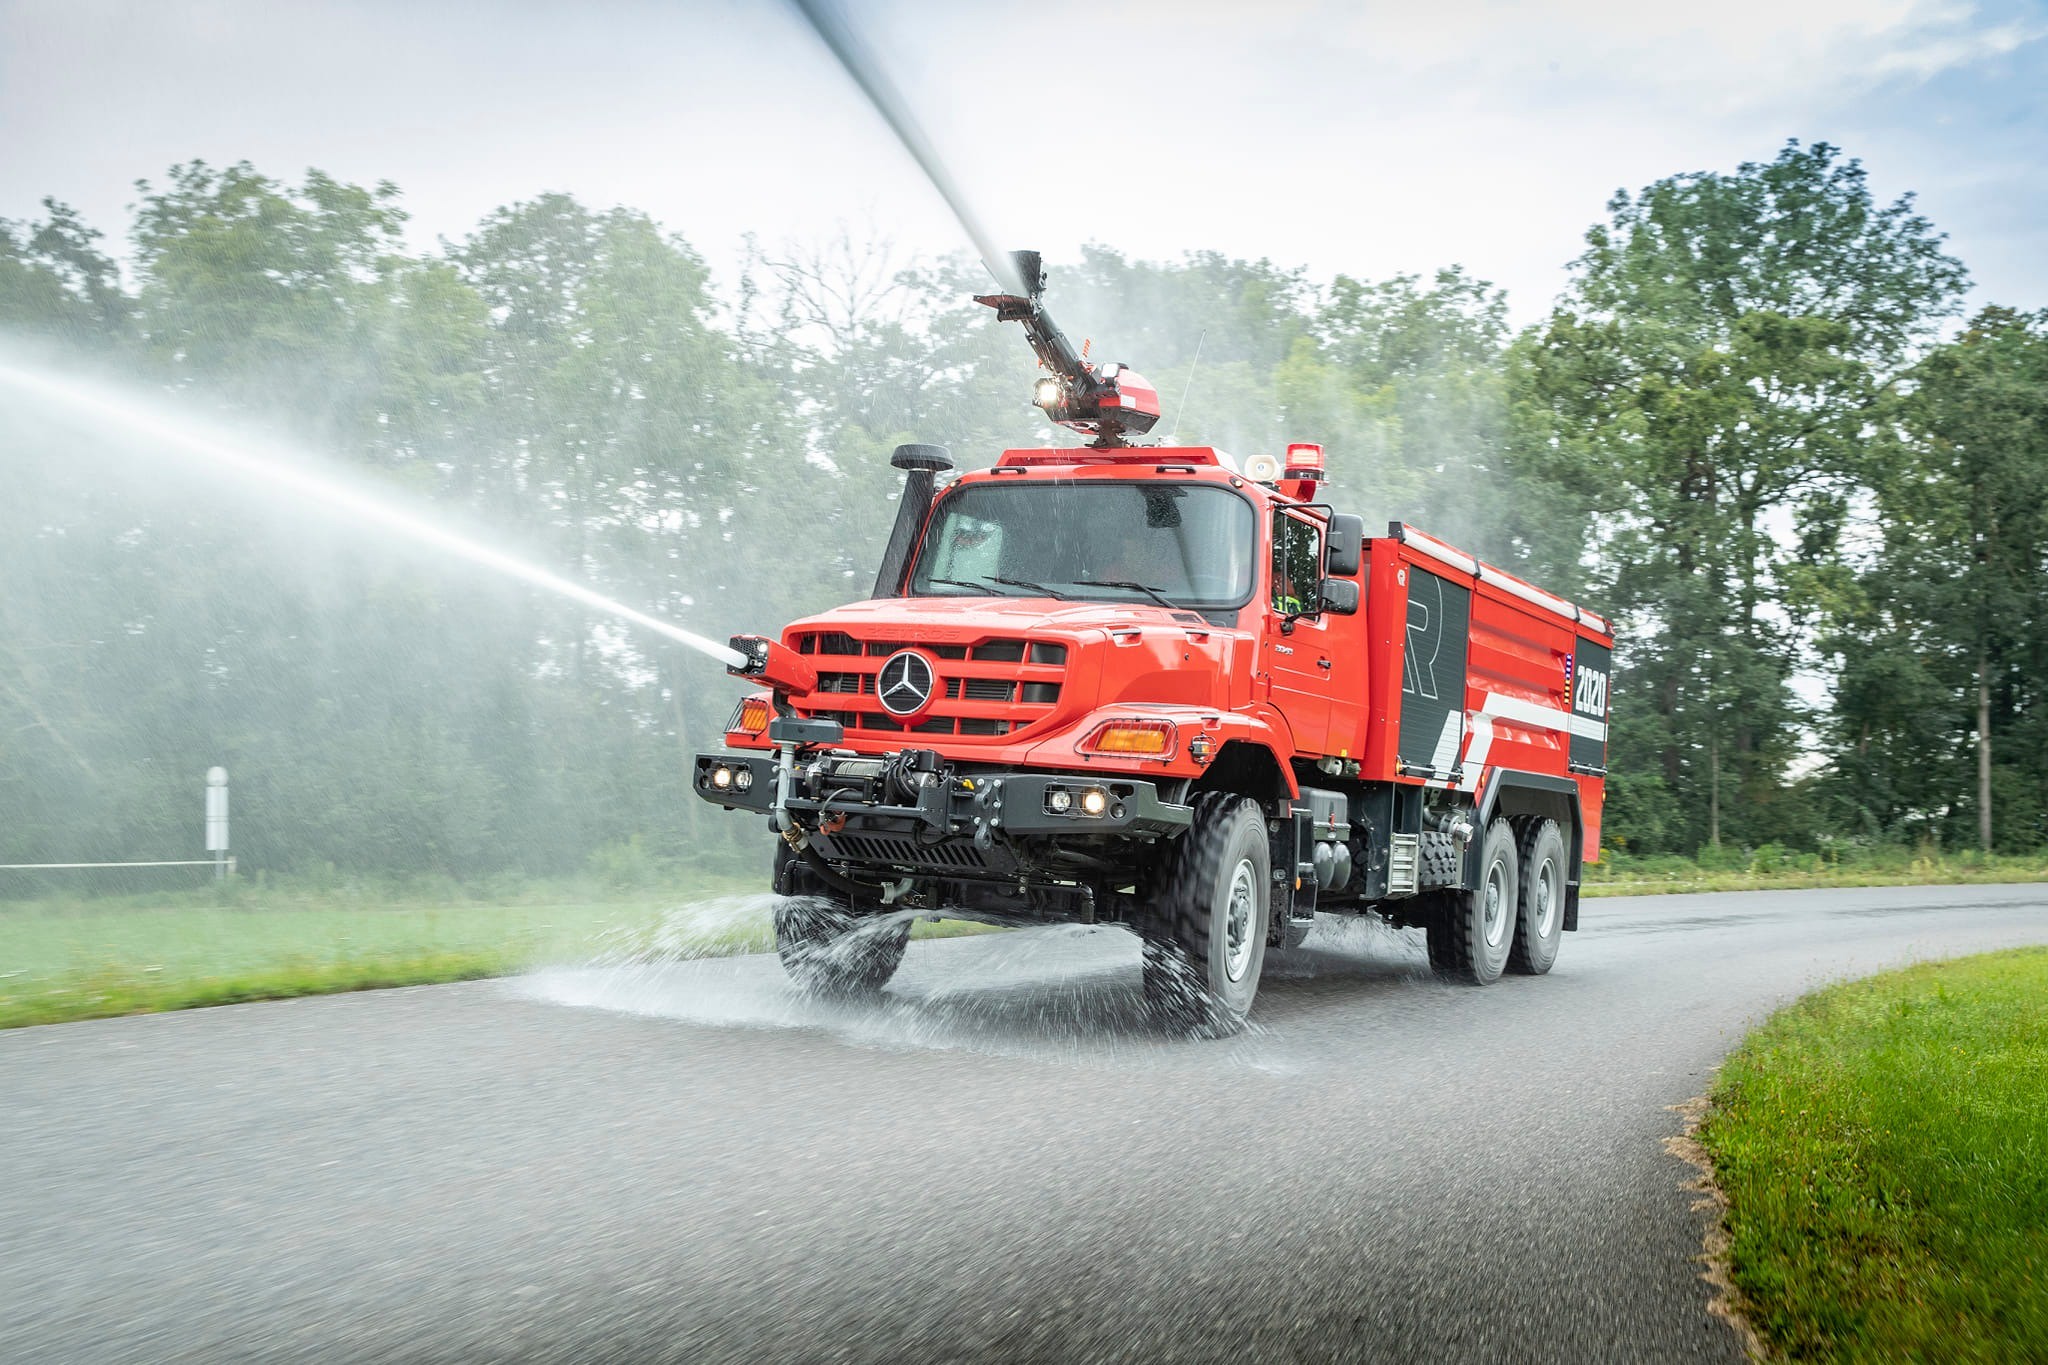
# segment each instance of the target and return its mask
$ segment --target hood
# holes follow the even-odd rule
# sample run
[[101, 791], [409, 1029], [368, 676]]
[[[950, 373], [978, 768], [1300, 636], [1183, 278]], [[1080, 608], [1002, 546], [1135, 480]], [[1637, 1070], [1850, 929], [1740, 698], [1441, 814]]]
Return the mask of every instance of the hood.
[[[874, 598], [790, 623], [783, 642], [818, 668], [818, 686], [797, 704], [846, 725], [849, 742], [895, 743], [905, 731], [932, 736], [935, 747], [1012, 745], [1034, 741], [1078, 723], [1096, 706], [1122, 700], [1218, 706], [1229, 696], [1234, 631], [1218, 631], [1196, 613], [1140, 603], [1063, 602], [1046, 598]], [[888, 679], [889, 661], [910, 645], [926, 658], [929, 668], [906, 665], [904, 678]], [[921, 704], [891, 712], [882, 697], [906, 681]]]
[[800, 631], [847, 629], [869, 634], [876, 629], [901, 629], [909, 639], [952, 641], [993, 633], [1044, 633], [1107, 632], [1149, 628], [1208, 629], [1210, 624], [1197, 612], [1167, 609], [1141, 599], [1132, 603], [1064, 602], [1047, 598], [914, 597], [876, 599], [848, 604], [790, 623], [783, 638]]

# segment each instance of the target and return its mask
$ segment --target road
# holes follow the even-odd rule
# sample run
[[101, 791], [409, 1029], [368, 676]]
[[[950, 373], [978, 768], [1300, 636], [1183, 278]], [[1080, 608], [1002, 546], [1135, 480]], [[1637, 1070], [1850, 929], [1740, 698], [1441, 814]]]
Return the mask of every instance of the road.
[[1136, 941], [1116, 929], [1041, 930], [916, 945], [883, 1005], [827, 1010], [790, 997], [772, 959], [627, 964], [484, 982], [44, 1027], [0, 1035], [0, 1359], [26, 1361], [303, 1359], [380, 1361], [1493, 1360], [1741, 1360], [1696, 1271], [1704, 1223], [1663, 1140], [1744, 1028], [1808, 987], [1912, 960], [2048, 940], [2048, 887], [1953, 887], [1590, 900], [1552, 975], [1475, 989], [1436, 983], [1408, 935], [1327, 921], [1300, 951], [1270, 961], [1250, 1033], [1218, 1044], [1162, 1040], [1136, 1027]]

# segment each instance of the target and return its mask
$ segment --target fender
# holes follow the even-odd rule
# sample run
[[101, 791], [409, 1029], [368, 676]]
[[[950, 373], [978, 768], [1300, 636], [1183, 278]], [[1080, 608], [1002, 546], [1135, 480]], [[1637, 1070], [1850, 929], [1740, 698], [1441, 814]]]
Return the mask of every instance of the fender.
[[[1280, 793], [1290, 803], [1300, 795], [1286, 755], [1292, 752], [1287, 733], [1273, 708], [1261, 705], [1242, 713], [1180, 704], [1121, 702], [1091, 709], [1058, 734], [1033, 745], [1025, 759], [1027, 766], [1057, 770], [1121, 772], [1154, 779], [1177, 778], [1200, 780], [1219, 769], [1233, 749], [1247, 745], [1261, 751], [1278, 773]], [[1105, 722], [1120, 719], [1172, 721], [1177, 729], [1175, 752], [1165, 761], [1087, 753], [1077, 746]], [[1210, 758], [1197, 762], [1190, 745], [1198, 737], [1205, 741]]]
[[1475, 811], [1475, 835], [1467, 844], [1464, 856], [1464, 886], [1475, 887], [1480, 882], [1484, 832], [1495, 817], [1540, 816], [1557, 821], [1567, 841], [1567, 882], [1563, 929], [1576, 931], [1583, 852], [1579, 785], [1568, 777], [1496, 768], [1489, 772], [1481, 788]]

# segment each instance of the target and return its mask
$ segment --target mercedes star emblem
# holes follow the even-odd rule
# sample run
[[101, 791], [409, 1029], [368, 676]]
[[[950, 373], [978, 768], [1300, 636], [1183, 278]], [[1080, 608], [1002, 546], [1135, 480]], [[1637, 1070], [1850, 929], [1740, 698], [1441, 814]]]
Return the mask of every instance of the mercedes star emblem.
[[900, 717], [913, 715], [923, 710], [931, 701], [936, 680], [932, 665], [923, 655], [911, 650], [903, 650], [889, 657], [881, 667], [877, 680], [877, 692], [882, 705], [892, 714]]

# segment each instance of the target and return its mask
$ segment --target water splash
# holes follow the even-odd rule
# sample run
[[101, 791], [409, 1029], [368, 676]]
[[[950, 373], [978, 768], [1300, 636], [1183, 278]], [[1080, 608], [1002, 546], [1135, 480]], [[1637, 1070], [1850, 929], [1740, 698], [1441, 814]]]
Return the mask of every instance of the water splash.
[[[618, 935], [585, 965], [547, 967], [509, 984], [518, 994], [555, 1004], [679, 1021], [719, 1029], [817, 1030], [847, 1044], [884, 1051], [936, 1050], [1054, 1061], [1087, 1067], [1156, 1066], [1186, 1055], [1190, 1066], [1238, 1065], [1269, 1071], [1285, 1069], [1257, 1019], [1234, 1038], [1197, 1040], [1161, 1027], [1146, 1014], [1140, 986], [1138, 941], [1125, 930], [1104, 926], [1045, 926], [914, 942], [887, 988], [875, 996], [847, 999], [811, 994], [794, 985], [771, 948], [771, 915], [782, 898], [767, 894], [728, 897], [675, 909], [653, 928]], [[876, 916], [827, 951], [859, 952], [860, 940], [893, 934], [929, 911], [906, 911]], [[754, 946], [765, 951], [733, 955], [735, 949]]]
[[0, 363], [0, 385], [98, 428], [120, 432], [216, 470], [234, 473], [305, 499], [312, 507], [374, 526], [621, 619], [686, 646], [730, 668], [743, 666], [745, 657], [726, 646], [614, 600], [587, 587], [460, 534], [422, 514], [338, 476], [312, 467], [293, 453], [228, 436], [190, 418], [100, 386]]

